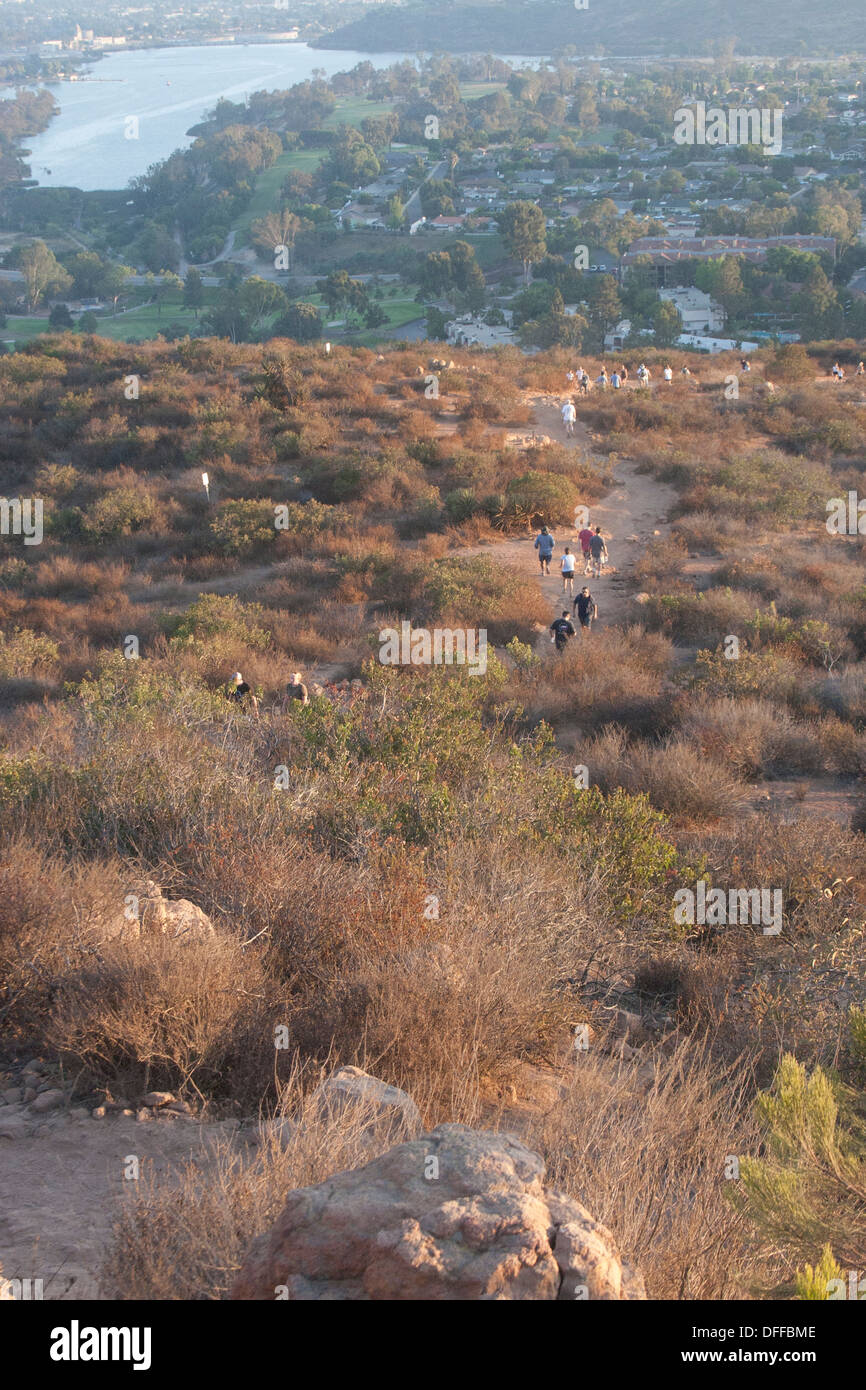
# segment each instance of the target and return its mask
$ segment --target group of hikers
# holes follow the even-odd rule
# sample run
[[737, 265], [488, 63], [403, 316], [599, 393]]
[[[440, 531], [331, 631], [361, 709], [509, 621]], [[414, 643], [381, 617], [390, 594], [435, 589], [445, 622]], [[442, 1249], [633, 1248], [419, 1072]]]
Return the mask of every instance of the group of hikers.
[[[618, 390], [625, 387], [630, 377], [628, 366], [623, 364], [609, 373], [604, 365], [593, 382], [586, 370], [580, 366], [573, 370], [569, 369], [566, 373], [566, 385], [569, 390], [577, 389], [585, 396], [594, 385], [603, 390], [611, 389]], [[562, 412], [567, 434], [572, 435], [575, 417], [573, 402], [569, 399], [562, 408]], [[653, 375], [642, 361], [634, 373], [640, 386], [649, 387]], [[669, 384], [673, 381], [674, 371], [667, 363], [662, 370], [663, 380]], [[690, 378], [693, 374], [686, 363], [680, 368], [680, 375], [684, 378]], [[751, 370], [750, 363], [744, 360], [743, 368], [746, 372]]]
[[[588, 586], [584, 586], [573, 600], [571, 616], [566, 608], [550, 626], [551, 638], [558, 652], [564, 652], [567, 642], [578, 633], [572, 618], [576, 618], [580, 628], [588, 632], [598, 615], [598, 606]], [[585, 525], [579, 534], [584, 575], [600, 578], [608, 558], [607, 546], [599, 526], [593, 529]], [[534, 547], [538, 553], [541, 575], [549, 575], [556, 540], [547, 525], [543, 525], [535, 539]], [[577, 559], [570, 547], [565, 546], [560, 561], [563, 592], [573, 596]]]
[[[599, 578], [609, 557], [605, 541], [599, 526], [594, 530], [585, 525], [579, 534], [584, 574]], [[541, 575], [551, 575], [550, 567], [556, 540], [547, 525], [543, 525], [535, 539], [534, 546], [538, 553]], [[569, 547], [565, 546], [560, 565], [564, 592], [573, 593], [576, 558]]]
[[572, 620], [576, 615], [580, 628], [588, 631], [598, 614], [598, 607], [589, 589], [586, 585], [574, 600], [571, 617], [567, 608], [563, 610], [561, 616], [550, 625], [551, 639], [560, 654], [564, 651], [570, 639], [576, 636], [577, 631]]
[[[241, 671], [236, 671], [228, 684], [227, 695], [228, 699], [236, 703], [257, 718], [259, 714], [259, 702], [250, 685], [244, 681]], [[294, 672], [290, 681], [287, 685], [281, 701], [281, 710], [285, 714], [293, 701], [298, 701], [303, 705], [309, 704], [309, 696], [307, 687], [303, 680], [301, 672]]]
[[[619, 368], [615, 368], [609, 375], [606, 367], [602, 366], [601, 371], [593, 383], [604, 390], [609, 388], [620, 389], [629, 381], [629, 368], [623, 363]], [[576, 387], [582, 394], [587, 395], [593, 384], [588, 372], [579, 365], [575, 370], [569, 369], [566, 373], [566, 382], [569, 389]], [[637, 367], [636, 376], [641, 385], [648, 385], [651, 379], [649, 370], [643, 362]]]
[[[844, 382], [845, 378], [845, 372], [837, 360], [832, 367], [831, 374], [834, 380], [840, 383]], [[860, 360], [857, 367], [855, 374], [858, 378], [866, 375], [866, 367], [863, 360]]]

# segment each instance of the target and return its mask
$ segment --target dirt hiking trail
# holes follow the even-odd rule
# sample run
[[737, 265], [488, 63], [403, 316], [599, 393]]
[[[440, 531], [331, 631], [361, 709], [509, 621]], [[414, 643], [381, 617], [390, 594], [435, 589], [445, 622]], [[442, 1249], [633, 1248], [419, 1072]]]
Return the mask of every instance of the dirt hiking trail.
[[579, 592], [584, 583], [588, 584], [599, 607], [598, 627], [604, 627], [639, 619], [640, 610], [634, 594], [634, 565], [652, 541], [670, 534], [668, 515], [678, 496], [674, 488], [641, 471], [631, 461], [620, 459], [611, 467], [609, 461], [594, 452], [591, 432], [578, 417], [573, 438], [567, 436], [560, 412], [564, 397], [546, 394], [528, 397], [538, 433], [600, 464], [613, 474], [614, 488], [599, 501], [588, 504], [591, 527], [601, 526], [609, 553], [609, 563], [600, 579], [584, 579], [578, 527], [565, 525], [551, 528], [556, 542], [549, 576], [540, 577], [537, 553], [533, 548], [535, 531], [519, 537], [465, 548], [456, 553], [463, 555], [483, 554], [508, 567], [538, 577], [541, 588], [550, 605], [551, 619], [572, 604], [572, 598], [564, 593], [559, 565], [565, 545], [577, 556], [574, 589]]

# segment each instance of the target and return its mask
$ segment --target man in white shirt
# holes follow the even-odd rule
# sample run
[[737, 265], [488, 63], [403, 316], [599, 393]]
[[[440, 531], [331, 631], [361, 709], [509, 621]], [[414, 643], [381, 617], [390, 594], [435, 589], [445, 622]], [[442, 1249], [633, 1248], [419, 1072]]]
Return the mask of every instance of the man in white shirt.
[[665, 382], [671, 383], [672, 381], [673, 374], [671, 369], [667, 364], [664, 369], [663, 375]]
[[574, 426], [576, 418], [576, 411], [573, 402], [569, 399], [562, 406], [561, 413], [566, 435], [570, 437], [574, 435]]

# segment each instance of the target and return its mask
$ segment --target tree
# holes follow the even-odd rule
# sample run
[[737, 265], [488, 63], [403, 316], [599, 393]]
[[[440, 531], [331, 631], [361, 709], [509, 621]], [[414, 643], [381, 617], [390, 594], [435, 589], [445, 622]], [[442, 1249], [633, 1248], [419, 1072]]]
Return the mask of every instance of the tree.
[[820, 265], [815, 265], [804, 284], [802, 290], [791, 298], [791, 308], [801, 316], [803, 335], [808, 339], [820, 339], [834, 335], [839, 327], [842, 313], [837, 293]]
[[49, 315], [49, 323], [52, 328], [59, 329], [72, 329], [74, 326], [74, 321], [66, 303], [57, 303], [51, 309]]
[[260, 277], [250, 277], [244, 281], [237, 292], [242, 313], [248, 317], [251, 330], [255, 331], [265, 317], [286, 310], [288, 302], [285, 293], [280, 286]]
[[7, 260], [21, 271], [24, 279], [26, 297], [29, 310], [33, 312], [45, 294], [59, 295], [67, 292], [72, 286], [72, 276], [65, 271], [44, 241], [37, 240], [15, 250]]
[[363, 314], [364, 323], [367, 328], [376, 328], [381, 326], [388, 322], [387, 314], [381, 308], [378, 304], [371, 302]]
[[622, 317], [622, 304], [618, 293], [615, 279], [609, 275], [603, 275], [597, 279], [594, 289], [591, 294], [589, 306], [589, 321], [595, 329], [601, 339]]
[[510, 253], [522, 261], [524, 283], [529, 284], [532, 265], [543, 258], [546, 253], [546, 230], [544, 213], [540, 207], [530, 201], [516, 201], [508, 205], [499, 217], [499, 226]]
[[388, 226], [396, 230], [402, 227], [404, 222], [405, 212], [403, 203], [399, 195], [395, 193], [388, 200], [386, 206], [386, 216]]
[[251, 277], [241, 282], [224, 287], [217, 304], [202, 319], [205, 329], [216, 336], [228, 338], [235, 342], [250, 340], [266, 315], [286, 310], [287, 304], [285, 293], [279, 286], [258, 277]]
[[449, 181], [436, 179], [428, 179], [420, 187], [418, 192], [422, 211], [425, 217], [432, 218], [441, 215], [451, 215], [454, 211], [454, 204], [453, 195], [455, 191], [453, 183]]
[[293, 169], [289, 171], [281, 187], [281, 197], [288, 202], [305, 202], [310, 200], [315, 186], [315, 180], [312, 174], [307, 171]]
[[318, 309], [314, 305], [304, 302], [289, 304], [286, 311], [275, 323], [272, 330], [275, 337], [289, 337], [300, 343], [306, 343], [320, 339], [323, 331], [323, 323]]
[[564, 312], [564, 303], [560, 291], [554, 290], [547, 313], [536, 319], [530, 319], [524, 322], [520, 330], [520, 339], [523, 344], [545, 348], [556, 346], [564, 346], [575, 349], [580, 349], [589, 325], [584, 317], [576, 314], [570, 316]]
[[351, 310], [361, 315], [369, 308], [369, 302], [366, 290], [361, 282], [350, 277], [344, 268], [331, 273], [326, 279], [317, 282], [317, 289], [322, 295], [331, 313], [335, 314], [342, 306], [348, 314]]
[[359, 131], [348, 126], [341, 131], [332, 149], [331, 155], [322, 167], [322, 176], [328, 181], [340, 181], [354, 187], [368, 183], [377, 177], [381, 170], [380, 162], [371, 146], [366, 142]]
[[298, 233], [311, 224], [286, 208], [277, 213], [269, 213], [264, 219], [253, 221], [250, 231], [252, 241], [267, 257], [274, 259], [278, 248], [285, 247], [287, 252], [287, 269], [292, 271], [294, 263], [294, 249]]
[[127, 267], [105, 260], [93, 252], [79, 252], [66, 259], [66, 268], [73, 278], [72, 290], [75, 297], [82, 299], [94, 298], [105, 299], [115, 299], [121, 292], [130, 273]]
[[660, 187], [663, 192], [672, 193], [680, 193], [686, 187], [686, 180], [683, 174], [678, 169], [669, 169], [662, 174], [659, 180]]
[[204, 303], [204, 288], [201, 273], [192, 266], [188, 271], [184, 281], [183, 303], [185, 307], [195, 310], [197, 320]]
[[435, 306], [428, 306], [427, 313], [426, 335], [429, 340], [447, 340], [445, 315]]
[[695, 283], [697, 287], [713, 297], [723, 307], [727, 318], [736, 317], [747, 301], [738, 258], [731, 256], [723, 256], [699, 264], [695, 271]]
[[455, 288], [464, 296], [467, 307], [474, 312], [483, 307], [485, 300], [486, 284], [484, 275], [477, 261], [474, 249], [465, 241], [457, 239], [448, 254], [450, 259], [452, 279]]
[[424, 293], [436, 296], [450, 288], [452, 281], [452, 266], [450, 254], [446, 251], [428, 253], [421, 265], [419, 274], [420, 284]]
[[183, 283], [178, 275], [172, 272], [164, 272], [160, 281], [156, 288], [156, 296], [158, 312], [158, 316], [161, 317], [161, 310], [164, 302], [181, 292], [183, 288]]
[[248, 339], [251, 329], [249, 318], [240, 302], [238, 291], [222, 292], [216, 305], [204, 315], [202, 322], [206, 331], [216, 337], [227, 338], [234, 342], [240, 342]]
[[683, 331], [683, 323], [681, 313], [673, 302], [666, 300], [661, 300], [657, 305], [652, 316], [652, 323], [656, 341], [659, 346], [668, 347], [672, 346]]
[[180, 263], [180, 255], [178, 246], [171, 234], [154, 221], [146, 223], [142, 231], [128, 251], [134, 259], [134, 263], [143, 265], [147, 271], [158, 272], [165, 268], [176, 271]]

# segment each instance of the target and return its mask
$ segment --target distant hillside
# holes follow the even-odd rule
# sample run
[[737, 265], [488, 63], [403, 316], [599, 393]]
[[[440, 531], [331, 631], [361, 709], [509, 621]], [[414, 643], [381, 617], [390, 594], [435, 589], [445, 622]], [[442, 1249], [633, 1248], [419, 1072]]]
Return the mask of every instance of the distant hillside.
[[464, 4], [435, 1], [431, 4], [413, 3], [406, 7], [382, 7], [320, 39], [317, 47], [368, 51], [433, 50], [555, 55], [570, 44], [586, 55], [603, 51], [612, 55], [706, 55], [733, 39], [739, 54], [822, 57], [866, 49], [866, 29], [863, 22], [863, 0], [838, 0], [829, 23], [827, 12], [805, 0], [728, 0], [717, 5], [701, 5], [692, 0], [657, 0], [649, 6], [641, 0], [621, 0], [613, 7], [591, 0], [587, 9], [577, 10], [571, 0], [557, 0], [553, 3]]

